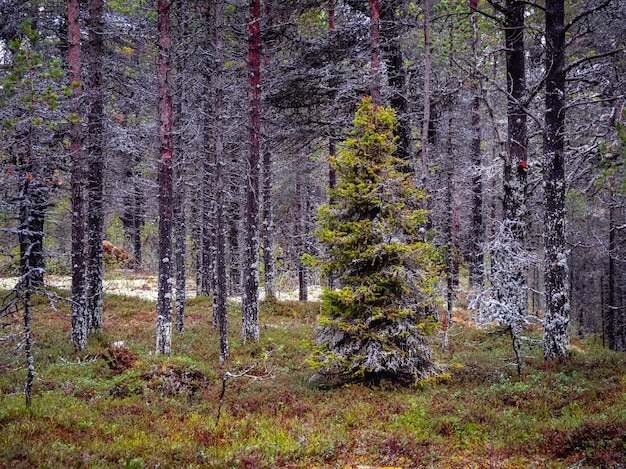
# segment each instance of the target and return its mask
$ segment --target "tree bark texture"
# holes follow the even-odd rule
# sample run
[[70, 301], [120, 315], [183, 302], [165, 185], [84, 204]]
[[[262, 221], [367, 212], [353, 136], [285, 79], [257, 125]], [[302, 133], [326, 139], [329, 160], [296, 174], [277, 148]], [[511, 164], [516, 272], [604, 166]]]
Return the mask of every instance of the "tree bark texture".
[[215, 230], [216, 247], [215, 252], [215, 286], [214, 309], [219, 332], [219, 346], [220, 350], [219, 359], [220, 364], [224, 363], [229, 355], [228, 332], [227, 299], [226, 244], [226, 226], [224, 218], [225, 187], [223, 169], [225, 165], [223, 136], [224, 126], [223, 114], [224, 108], [224, 79], [223, 75], [224, 45], [222, 30], [223, 25], [222, 2], [214, 2], [214, 34], [215, 62], [214, 75], [215, 97], [214, 115], [215, 119], [215, 186], [216, 197]]
[[103, 12], [103, 0], [89, 0], [88, 36], [88, 93], [89, 107], [87, 130], [88, 128], [88, 159], [89, 163], [88, 180], [87, 223], [87, 309], [89, 316], [89, 329], [90, 333], [98, 332], [102, 330], [103, 254], [102, 247], [104, 223], [103, 196], [103, 174], [104, 168], [103, 143], [104, 121], [103, 83], [102, 72], [104, 27]]
[[32, 286], [42, 286], [45, 263], [43, 249], [45, 217], [48, 205], [45, 188], [43, 187], [40, 178], [29, 173], [23, 186], [20, 203], [20, 213], [19, 218], [20, 222], [18, 235], [20, 248], [20, 275], [30, 279]]
[[157, 4], [158, 20], [158, 55], [157, 59], [158, 91], [159, 136], [160, 145], [159, 190], [159, 261], [156, 336], [156, 354], [171, 354], [172, 306], [172, 167], [173, 142], [172, 137], [172, 125], [171, 68], [170, 0], [158, 0]]
[[[306, 248], [305, 238], [304, 219], [305, 217], [303, 200], [304, 196], [303, 183], [302, 179], [305, 172], [300, 167], [295, 176], [295, 205], [294, 236], [296, 248], [296, 257], [295, 262], [297, 266], [298, 272], [299, 301], [308, 301], [308, 282], [306, 265], [302, 262], [301, 257], [305, 252]], [[305, 158], [300, 158], [299, 161], [301, 161]]]
[[[264, 273], [265, 291], [265, 299], [269, 301], [276, 301], [275, 280], [274, 250], [273, 246], [274, 232], [272, 183], [273, 179], [272, 170], [272, 154], [269, 147], [269, 142], [266, 142], [262, 160], [262, 175], [263, 179], [262, 194], [263, 207], [262, 212], [262, 234]], [[265, 4], [265, 13], [269, 18], [271, 4], [268, 0]], [[270, 58], [267, 51], [264, 53], [264, 63], [267, 67]]]
[[431, 70], [431, 39], [430, 16], [430, 0], [423, 0], [422, 4], [424, 25], [423, 24], [424, 46], [424, 55], [423, 62], [424, 66], [423, 73], [423, 88], [422, 92], [423, 110], [423, 115], [421, 137], [421, 183], [424, 188], [428, 177], [428, 159], [429, 133], [431, 109], [431, 92], [430, 88]]
[[68, 71], [70, 87], [72, 92], [70, 115], [71, 192], [71, 207], [72, 212], [71, 245], [72, 280], [71, 291], [71, 340], [74, 347], [77, 351], [83, 350], [87, 347], [88, 325], [88, 319], [86, 313], [85, 266], [85, 218], [83, 198], [84, 168], [83, 134], [81, 116], [82, 75], [81, 66], [80, 23], [80, 8], [78, 0], [68, 0]]
[[260, 62], [261, 56], [260, 45], [260, 0], [250, 0], [250, 21], [248, 25], [248, 57], [249, 75], [248, 79], [249, 97], [249, 151], [247, 161], [247, 172], [246, 195], [244, 268], [242, 307], [242, 338], [244, 343], [250, 340], [259, 341], [258, 300], [259, 268], [259, 169], [260, 147], [259, 143], [260, 133]]
[[[174, 135], [173, 140], [175, 185], [173, 197], [174, 241], [173, 249], [174, 253], [174, 265], [176, 282], [175, 287], [175, 297], [174, 310], [176, 331], [180, 333], [184, 332], [185, 318], [186, 286], [186, 260], [187, 256], [186, 241], [187, 232], [186, 221], [185, 158], [183, 144], [183, 120], [186, 109], [186, 87], [184, 77], [186, 63], [183, 52], [179, 52], [176, 57], [178, 71], [175, 88], [177, 95], [173, 109], [173, 117], [178, 130]], [[178, 44], [184, 44], [187, 40], [185, 33], [188, 27], [188, 6], [187, 1], [177, 3], [177, 12], [180, 17], [177, 38]]]
[[507, 91], [507, 126], [508, 130], [507, 143], [508, 152], [505, 159], [504, 174], [504, 212], [507, 223], [511, 224], [511, 230], [518, 242], [523, 243], [525, 237], [527, 213], [526, 202], [527, 148], [528, 144], [527, 131], [527, 113], [524, 108], [526, 96], [524, 25], [525, 2], [517, 0], [507, 0], [505, 12], [505, 28]]
[[546, 60], [546, 84], [545, 101], [546, 107], [543, 143], [544, 149], [544, 193], [545, 201], [544, 224], [544, 258], [546, 307], [544, 321], [544, 358], [564, 360], [568, 357], [570, 348], [569, 323], [570, 313], [567, 253], [564, 230], [566, 185], [564, 168], [565, 78], [564, 55], [565, 51], [564, 0], [547, 0], [545, 16]]
[[603, 306], [605, 313], [604, 330], [607, 344], [610, 350], [624, 352], [626, 352], [626, 320], [624, 294], [625, 287], [623, 282], [624, 278], [623, 267], [619, 267], [624, 263], [619, 261], [619, 254], [617, 236], [619, 228], [616, 224], [617, 201], [616, 201], [612, 190], [609, 191], [609, 228], [607, 285], [608, 289], [608, 304]]

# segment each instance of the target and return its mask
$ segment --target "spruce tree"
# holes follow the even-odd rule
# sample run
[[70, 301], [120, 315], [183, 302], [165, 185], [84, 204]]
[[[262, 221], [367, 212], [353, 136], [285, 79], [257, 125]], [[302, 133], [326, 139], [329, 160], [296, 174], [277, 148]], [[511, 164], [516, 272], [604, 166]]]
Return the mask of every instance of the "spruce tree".
[[383, 380], [409, 384], [438, 373], [427, 336], [433, 328], [426, 312], [435, 300], [435, 286], [441, 271], [440, 257], [435, 247], [424, 239], [424, 227], [428, 215], [422, 207], [423, 191], [416, 189], [405, 169], [406, 162], [395, 156], [397, 122], [393, 109], [373, 105], [370, 98], [364, 98], [357, 110], [353, 130], [331, 163], [337, 175], [337, 187], [330, 190], [330, 203], [321, 207], [318, 213], [319, 228], [316, 234], [325, 248], [323, 255], [314, 260], [327, 276], [333, 275], [341, 289], [325, 289], [322, 298], [322, 311], [314, 349], [309, 362], [318, 372], [311, 380], [324, 385], [334, 385], [349, 382], [365, 382], [375, 384]]

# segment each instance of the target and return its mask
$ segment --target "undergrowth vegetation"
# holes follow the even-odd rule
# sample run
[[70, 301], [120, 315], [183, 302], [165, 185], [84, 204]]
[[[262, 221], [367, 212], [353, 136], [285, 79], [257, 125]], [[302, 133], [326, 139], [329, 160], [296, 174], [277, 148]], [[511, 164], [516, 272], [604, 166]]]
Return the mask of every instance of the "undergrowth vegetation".
[[[477, 330], [459, 318], [449, 330], [449, 350], [436, 358], [447, 367], [447, 379], [425, 381], [415, 388], [348, 386], [323, 391], [308, 383], [313, 372], [304, 364], [310, 348], [320, 304], [289, 302], [261, 304], [261, 343], [242, 345], [238, 339], [240, 311], [234, 304], [230, 306], [231, 357], [222, 368], [218, 366], [218, 336], [212, 325], [211, 299], [199, 297], [188, 302], [185, 334], [174, 336], [172, 357], [154, 356], [154, 303], [128, 297], [105, 296], [104, 333], [91, 341], [88, 350], [76, 355], [69, 344], [69, 309], [59, 301], [54, 311], [42, 297], [35, 301], [34, 337], [37, 374], [31, 408], [26, 408], [21, 390], [24, 372], [17, 357], [0, 356], [0, 467], [152, 467], [271, 468], [382, 466], [404, 468], [515, 468], [626, 467], [626, 356], [609, 352], [595, 339], [573, 340], [572, 358], [564, 364], [543, 361], [540, 347], [529, 342], [523, 352], [526, 360], [523, 377], [517, 378], [508, 332], [497, 330]], [[124, 340], [124, 348], [112, 345]]]

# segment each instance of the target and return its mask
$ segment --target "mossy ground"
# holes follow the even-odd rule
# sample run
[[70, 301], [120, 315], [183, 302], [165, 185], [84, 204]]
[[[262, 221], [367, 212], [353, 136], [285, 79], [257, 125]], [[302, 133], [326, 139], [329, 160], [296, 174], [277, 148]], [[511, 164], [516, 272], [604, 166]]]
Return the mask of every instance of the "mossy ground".
[[[199, 297], [188, 301], [185, 333], [174, 335], [172, 357], [154, 357], [154, 304], [130, 297], [105, 296], [104, 334], [91, 339], [88, 350], [75, 354], [69, 343], [69, 309], [59, 302], [54, 312], [43, 298], [36, 298], [34, 329], [37, 374], [31, 407], [26, 409], [21, 391], [25, 371], [14, 358], [0, 355], [0, 467], [96, 467], [319, 468], [369, 466], [409, 468], [513, 468], [626, 467], [626, 355], [607, 352], [595, 338], [575, 340], [571, 359], [564, 364], [542, 362], [539, 345], [526, 344], [524, 376], [517, 378], [507, 332], [476, 330], [457, 321], [451, 328], [449, 350], [437, 358], [448, 365], [449, 379], [428, 381], [415, 388], [349, 386], [321, 391], [307, 382], [313, 372], [304, 365], [320, 306], [316, 303], [287, 302], [261, 305], [261, 343], [242, 345], [239, 339], [240, 313], [234, 304], [230, 309], [231, 357], [223, 367], [218, 366], [218, 338], [212, 326], [211, 300]], [[216, 422], [223, 374], [240, 372], [256, 364], [248, 375], [266, 375], [258, 380], [245, 376], [227, 381], [220, 419]], [[119, 355], [108, 349], [113, 342], [124, 340], [129, 349]]]

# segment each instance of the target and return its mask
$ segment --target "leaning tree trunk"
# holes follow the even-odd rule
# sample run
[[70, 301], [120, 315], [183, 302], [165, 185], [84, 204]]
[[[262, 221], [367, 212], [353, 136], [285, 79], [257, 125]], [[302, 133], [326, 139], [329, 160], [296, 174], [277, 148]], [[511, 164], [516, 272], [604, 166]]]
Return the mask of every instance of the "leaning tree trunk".
[[88, 124], [88, 158], [89, 162], [88, 185], [87, 230], [88, 251], [87, 264], [87, 309], [89, 316], [89, 329], [90, 333], [98, 332], [102, 330], [103, 288], [103, 255], [102, 248], [104, 221], [103, 202], [103, 172], [104, 168], [103, 149], [104, 109], [102, 83], [103, 40], [104, 32], [103, 9], [103, 0], [90, 0], [88, 28], [89, 39], [87, 51], [88, 55], [88, 97], [89, 103]]
[[244, 268], [242, 308], [242, 338], [244, 343], [248, 340], [259, 341], [258, 300], [259, 268], [259, 228], [258, 224], [259, 212], [258, 194], [259, 190], [259, 165], [260, 105], [260, 0], [250, 0], [250, 12], [251, 18], [248, 27], [248, 56], [249, 76], [248, 80], [249, 96], [249, 124], [250, 128], [249, 149], [247, 163], [246, 202], [245, 225], [245, 241]]
[[545, 283], [545, 291], [546, 305], [544, 321], [544, 358], [564, 360], [568, 357], [570, 346], [569, 326], [570, 310], [569, 298], [567, 252], [564, 229], [566, 184], [564, 168], [565, 84], [564, 54], [565, 50], [564, 0], [547, 0], [545, 16], [546, 58], [546, 101], [545, 124], [543, 140], [544, 162], [544, 183], [545, 211], [544, 215]]
[[80, 99], [82, 90], [80, 31], [80, 11], [79, 0], [68, 0], [68, 57], [69, 79], [72, 96], [70, 115], [71, 192], [72, 221], [71, 242], [72, 283], [71, 288], [71, 340], [76, 350], [81, 351], [87, 347], [88, 321], [86, 314], [85, 269], [85, 257], [84, 240], [85, 242], [83, 191], [84, 169], [83, 133], [82, 128]]
[[159, 262], [156, 337], [156, 354], [170, 354], [171, 350], [172, 294], [172, 165], [172, 104], [170, 74], [171, 70], [170, 59], [171, 42], [170, 29], [170, 8], [171, 4], [169, 0], [158, 0], [157, 6], [158, 14], [158, 56], [157, 60], [158, 88], [159, 137], [160, 143], [159, 194]]

